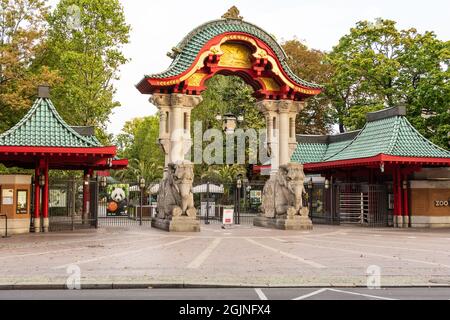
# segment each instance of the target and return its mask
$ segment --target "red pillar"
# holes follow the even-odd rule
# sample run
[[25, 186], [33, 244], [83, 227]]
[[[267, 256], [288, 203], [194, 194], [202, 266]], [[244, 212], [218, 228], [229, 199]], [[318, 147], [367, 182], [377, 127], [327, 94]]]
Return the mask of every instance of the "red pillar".
[[48, 232], [49, 228], [49, 169], [48, 160], [46, 160], [44, 165], [43, 172], [45, 179], [45, 184], [43, 188], [42, 203], [42, 215], [44, 219], [44, 223], [43, 226], [44, 232]]
[[48, 218], [49, 217], [48, 212], [49, 214], [49, 182], [48, 167], [48, 163], [46, 163], [43, 174], [44, 174], [45, 180], [45, 185], [43, 189], [42, 204], [42, 215], [44, 218]]
[[396, 227], [402, 227], [403, 223], [402, 204], [402, 195], [401, 178], [400, 169], [394, 166], [393, 171], [393, 180], [394, 202], [394, 223]]
[[35, 209], [34, 216], [34, 231], [37, 233], [41, 231], [40, 210], [40, 184], [39, 186], [40, 169], [38, 165], [35, 170], [35, 191], [34, 202], [35, 200], [34, 207], [34, 211]]
[[395, 219], [394, 223], [396, 223], [396, 221], [398, 214], [398, 210], [397, 199], [398, 201], [397, 192], [397, 178], [395, 169], [394, 168], [392, 175], [393, 183], [392, 190], [393, 188], [394, 202], [394, 211], [393, 209], [394, 215], [394, 219]]
[[403, 227], [403, 209], [402, 192], [402, 188], [401, 169], [399, 168], [396, 169], [397, 181], [397, 195], [398, 199], [397, 203], [398, 207], [398, 213], [397, 211], [398, 216], [399, 220], [398, 218], [399, 227]]
[[408, 179], [408, 175], [406, 174], [404, 174], [404, 181], [406, 184], [404, 189], [403, 187], [403, 205], [404, 221], [408, 223], [408, 228], [410, 223], [409, 218], [409, 196]]

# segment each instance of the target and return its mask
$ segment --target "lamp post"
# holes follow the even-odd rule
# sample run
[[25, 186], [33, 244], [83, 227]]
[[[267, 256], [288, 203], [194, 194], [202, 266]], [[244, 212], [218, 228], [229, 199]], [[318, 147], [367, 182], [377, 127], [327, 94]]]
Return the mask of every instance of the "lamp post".
[[231, 113], [226, 113], [228, 114], [221, 115], [217, 115], [216, 118], [217, 121], [222, 121], [223, 125], [223, 130], [225, 134], [230, 135], [234, 134], [235, 131], [237, 127], [238, 123], [242, 123], [244, 121], [244, 117], [243, 115], [239, 115], [237, 116]]
[[206, 186], [207, 188], [207, 200], [206, 217], [205, 224], [208, 225], [210, 224], [209, 220], [210, 206], [210, 182], [208, 181]]
[[106, 188], [107, 184], [107, 180], [105, 176], [102, 176], [100, 179], [100, 186], [102, 189]]
[[237, 177], [236, 187], [237, 189], [237, 220], [236, 222], [239, 226], [240, 224], [241, 198], [241, 194], [243, 183], [241, 174], [240, 173]]
[[141, 193], [140, 198], [140, 225], [142, 226], [143, 207], [143, 205], [144, 191], [146, 186], [146, 182], [144, 178], [141, 178], [139, 181], [139, 185]]
[[325, 192], [324, 193], [324, 197], [325, 203], [324, 207], [325, 211], [329, 211], [328, 212], [324, 212], [325, 216], [327, 217], [327, 216], [331, 218], [331, 223], [333, 220], [332, 215], [332, 210], [331, 206], [332, 198], [330, 190], [330, 180], [326, 179], [324, 185]]

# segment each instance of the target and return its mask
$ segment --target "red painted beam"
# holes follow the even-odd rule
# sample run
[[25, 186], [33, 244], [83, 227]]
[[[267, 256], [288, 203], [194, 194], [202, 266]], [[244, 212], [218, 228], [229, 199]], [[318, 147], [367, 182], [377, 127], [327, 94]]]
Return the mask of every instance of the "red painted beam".
[[450, 158], [430, 158], [410, 157], [406, 157], [394, 156], [381, 154], [376, 156], [368, 158], [360, 158], [328, 162], [316, 163], [309, 163], [304, 165], [305, 170], [315, 171], [320, 170], [334, 168], [338, 168], [360, 166], [371, 166], [380, 165], [381, 163], [398, 165], [408, 163], [412, 166], [425, 165], [446, 166], [450, 166]]
[[117, 153], [117, 147], [113, 146], [104, 147], [84, 148], [72, 148], [50, 147], [45, 147], [23, 146], [0, 146], [0, 154], [4, 154], [13, 153], [17, 154], [34, 153], [44, 156], [46, 155], [63, 153], [71, 156], [77, 154], [84, 154], [89, 155], [104, 154], [110, 156], [115, 156]]

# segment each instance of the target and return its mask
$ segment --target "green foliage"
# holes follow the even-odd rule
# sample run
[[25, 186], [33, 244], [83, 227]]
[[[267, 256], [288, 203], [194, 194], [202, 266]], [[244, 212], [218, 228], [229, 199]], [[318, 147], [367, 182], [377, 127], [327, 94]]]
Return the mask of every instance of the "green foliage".
[[45, 0], [0, 0], [0, 119], [0, 132], [4, 131], [15, 125], [31, 106], [39, 84], [46, 83], [52, 85], [60, 81], [57, 71], [49, 71], [45, 65], [34, 65], [36, 55], [45, 49], [45, 36], [46, 24], [45, 17], [49, 11]]
[[235, 182], [238, 175], [246, 175], [246, 170], [243, 166], [237, 165], [218, 165], [216, 166], [210, 166], [201, 176], [202, 179], [206, 179], [210, 181], [216, 181], [223, 184], [232, 184]]
[[131, 181], [138, 181], [139, 177], [144, 177], [148, 183], [162, 178], [164, 161], [164, 155], [158, 144], [159, 132], [159, 117], [156, 115], [143, 118], [137, 118], [127, 122], [125, 124], [121, 134], [116, 137], [116, 143], [118, 147], [120, 157], [129, 159], [130, 164], [127, 170], [116, 172], [115, 176], [121, 179], [125, 179]]
[[367, 113], [372, 112], [378, 111], [383, 109], [383, 105], [376, 105], [370, 106], [364, 105], [362, 106], [353, 106], [349, 111], [349, 116], [344, 119], [344, 123], [346, 128], [350, 131], [357, 130], [363, 128], [364, 126], [367, 122]]
[[[113, 85], [114, 81], [119, 79], [118, 72], [119, 67], [128, 61], [122, 53], [122, 48], [124, 44], [128, 43], [130, 26], [126, 24], [123, 9], [118, 0], [61, 0], [48, 19], [50, 27], [48, 32], [49, 36], [47, 48], [40, 58], [41, 62], [46, 64], [53, 70], [58, 70], [64, 80], [62, 84], [53, 89], [52, 98], [63, 118], [69, 123], [76, 125], [96, 126], [104, 129], [109, 116], [114, 108], [120, 106], [119, 102], [114, 100], [115, 89]], [[73, 6], [77, 6], [80, 10], [79, 14], [73, 10]], [[69, 24], [70, 19], [75, 22]], [[79, 15], [79, 26], [77, 19]]]
[[197, 121], [202, 121], [204, 130], [213, 128], [222, 129], [222, 123], [215, 119], [216, 115], [223, 115], [227, 113], [231, 113], [237, 115], [241, 114], [246, 117], [242, 127], [257, 129], [264, 128], [265, 124], [264, 118], [255, 107], [256, 100], [253, 96], [253, 89], [245, 83], [241, 78], [234, 76], [228, 76], [216, 75], [206, 83], [208, 88], [203, 94], [203, 102], [192, 111], [192, 122]]
[[[310, 49], [296, 38], [292, 40], [285, 41], [282, 46], [288, 57], [288, 62], [291, 69], [296, 75], [305, 80], [315, 83], [321, 84], [329, 82], [332, 72], [332, 65], [323, 63], [325, 57], [325, 53], [314, 49]], [[297, 116], [296, 123], [296, 132], [299, 134], [326, 134], [330, 132], [334, 120], [332, 116], [330, 100], [326, 94], [321, 95], [308, 99], [307, 107]]]
[[[222, 121], [217, 121], [215, 116], [230, 113], [236, 115], [244, 115], [244, 122], [239, 125], [242, 129], [246, 130], [251, 128], [256, 130], [265, 128], [265, 120], [263, 115], [256, 109], [255, 104], [256, 100], [253, 96], [253, 89], [244, 82], [241, 78], [234, 76], [228, 76], [216, 75], [207, 82], [208, 89], [203, 93], [203, 102], [193, 110], [191, 118], [192, 126], [197, 121], [201, 121], [203, 126], [203, 131], [210, 129], [218, 129], [222, 131], [223, 127]], [[206, 164], [202, 164], [195, 167], [195, 173], [197, 177], [202, 177], [210, 169]], [[216, 166], [213, 170], [227, 170], [225, 166]], [[205, 141], [204, 146], [209, 145]]]
[[362, 125], [360, 113], [366, 110], [377, 110], [382, 106], [386, 108], [395, 106], [399, 104], [406, 104], [408, 108], [408, 118], [419, 130], [422, 134], [444, 148], [448, 148], [448, 133], [450, 97], [449, 72], [448, 68], [450, 56], [450, 42], [444, 42], [437, 39], [435, 33], [429, 32], [420, 35], [415, 29], [397, 30], [395, 21], [378, 19], [376, 24], [365, 21], [358, 22], [356, 26], [350, 30], [349, 34], [341, 38], [339, 43], [327, 57], [326, 62], [333, 67], [333, 75], [328, 83], [326, 92], [335, 108], [336, 118], [342, 132], [349, 126], [348, 129], [359, 129]]

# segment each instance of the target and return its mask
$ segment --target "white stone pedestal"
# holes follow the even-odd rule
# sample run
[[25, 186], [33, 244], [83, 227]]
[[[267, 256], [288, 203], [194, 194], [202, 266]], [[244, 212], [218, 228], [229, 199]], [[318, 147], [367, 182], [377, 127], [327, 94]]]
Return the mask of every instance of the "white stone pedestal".
[[186, 216], [182, 216], [180, 217], [176, 217], [169, 219], [152, 218], [152, 227], [158, 229], [170, 232], [200, 232], [200, 221], [190, 217]]
[[299, 231], [304, 230], [313, 230], [313, 224], [310, 218], [301, 216], [294, 216], [296, 217], [283, 218], [279, 219], [275, 218], [257, 217], [254, 220], [254, 226], [259, 227], [275, 229], [282, 230], [295, 230]]

